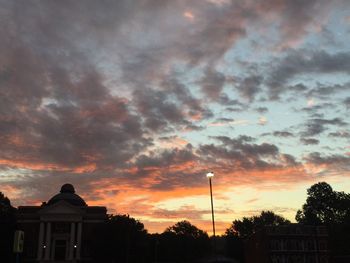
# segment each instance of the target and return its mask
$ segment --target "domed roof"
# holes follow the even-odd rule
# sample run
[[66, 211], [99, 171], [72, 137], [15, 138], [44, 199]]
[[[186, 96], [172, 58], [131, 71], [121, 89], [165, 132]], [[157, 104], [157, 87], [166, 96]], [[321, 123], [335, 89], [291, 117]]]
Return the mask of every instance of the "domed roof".
[[63, 193], [75, 193], [75, 190], [73, 185], [71, 184], [67, 184], [69, 183], [62, 185], [60, 192]]
[[48, 205], [51, 205], [58, 202], [62, 200], [67, 202], [73, 205], [78, 206], [87, 206], [87, 204], [85, 202], [79, 195], [75, 194], [75, 190], [73, 185], [71, 184], [63, 184], [61, 188], [60, 193], [54, 196], [48, 201]]

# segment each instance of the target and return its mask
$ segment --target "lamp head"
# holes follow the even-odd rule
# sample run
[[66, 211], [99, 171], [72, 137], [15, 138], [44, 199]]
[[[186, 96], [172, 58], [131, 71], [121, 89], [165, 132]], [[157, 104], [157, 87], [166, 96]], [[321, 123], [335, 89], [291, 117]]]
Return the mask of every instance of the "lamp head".
[[209, 172], [205, 175], [209, 178], [214, 177], [214, 173], [213, 172]]

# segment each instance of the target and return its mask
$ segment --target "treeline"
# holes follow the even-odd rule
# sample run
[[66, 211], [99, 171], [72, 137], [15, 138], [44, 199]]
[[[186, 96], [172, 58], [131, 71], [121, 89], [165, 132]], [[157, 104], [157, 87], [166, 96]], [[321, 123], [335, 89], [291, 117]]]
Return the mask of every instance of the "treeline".
[[[186, 221], [181, 221], [169, 227], [161, 234], [149, 234], [141, 222], [127, 215], [110, 215], [106, 223], [99, 226], [96, 230], [91, 244], [94, 249], [90, 253], [97, 262], [186, 262], [198, 262], [202, 259], [211, 257], [214, 253], [234, 259], [239, 262], [244, 262], [244, 251], [243, 247], [244, 241], [264, 226], [276, 226], [290, 224], [290, 221], [271, 211], [262, 211], [260, 215], [234, 220], [230, 226], [223, 235], [215, 238], [209, 237], [207, 233]], [[334, 191], [329, 184], [322, 182], [313, 185], [307, 191], [307, 198], [305, 203], [296, 215], [296, 220], [299, 224], [308, 225], [327, 225], [330, 232], [330, 243], [332, 251], [350, 254], [350, 248], [345, 244], [350, 244], [350, 194]], [[8, 259], [12, 257], [11, 249], [13, 232], [15, 228], [15, 215], [16, 209], [11, 206], [10, 200], [0, 192], [0, 259]]]
[[211, 250], [211, 242], [207, 233], [193, 225], [187, 221], [181, 221], [168, 228], [161, 234], [149, 234], [141, 222], [132, 218], [127, 215], [112, 215], [106, 224], [101, 226], [96, 232], [95, 243], [91, 246], [94, 247], [93, 257], [101, 262], [134, 262], [192, 262], [198, 259], [210, 256]]

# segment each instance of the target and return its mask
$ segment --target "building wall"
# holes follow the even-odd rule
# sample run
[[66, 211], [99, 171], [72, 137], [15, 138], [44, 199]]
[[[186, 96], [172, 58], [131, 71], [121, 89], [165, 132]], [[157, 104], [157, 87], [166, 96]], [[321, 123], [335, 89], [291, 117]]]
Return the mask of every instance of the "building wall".
[[274, 263], [330, 263], [329, 258], [328, 233], [325, 227], [302, 226], [295, 224], [286, 226], [266, 227], [251, 237], [246, 243], [245, 253], [246, 255], [246, 263], [265, 263], [269, 262]]
[[[21, 262], [27, 263], [36, 262], [47, 262], [47, 260], [53, 259], [59, 255], [64, 258], [59, 262], [90, 262], [92, 249], [91, 246], [95, 233], [96, 226], [105, 222], [106, 217], [106, 208], [102, 207], [80, 207], [71, 205], [61, 201], [62, 203], [57, 203], [51, 206], [31, 207], [19, 207], [18, 212], [18, 228], [24, 231], [25, 235], [24, 242], [24, 251], [21, 255]], [[40, 226], [42, 227], [41, 242], [41, 260], [38, 260]]]
[[246, 263], [253, 263], [251, 262], [258, 263], [266, 263], [270, 262], [269, 259], [269, 254], [268, 243], [269, 245], [268, 236], [262, 231], [258, 231], [260, 232], [253, 234], [245, 244], [245, 255]]
[[24, 250], [21, 256], [23, 258], [23, 262], [35, 262], [36, 258], [37, 258], [38, 242], [39, 226], [39, 222], [33, 222], [29, 223], [19, 223], [18, 228], [19, 229], [25, 232], [24, 241]]
[[97, 229], [100, 223], [83, 223], [82, 243], [82, 257], [83, 259], [90, 258], [93, 256], [93, 245], [95, 240], [94, 240]]

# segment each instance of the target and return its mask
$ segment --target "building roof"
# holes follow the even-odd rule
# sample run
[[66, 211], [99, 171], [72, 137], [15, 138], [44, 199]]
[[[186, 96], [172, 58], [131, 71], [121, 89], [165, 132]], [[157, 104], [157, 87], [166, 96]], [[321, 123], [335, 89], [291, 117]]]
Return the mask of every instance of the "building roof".
[[71, 184], [64, 184], [61, 188], [60, 193], [54, 196], [48, 201], [47, 205], [51, 205], [63, 200], [75, 206], [87, 206], [87, 204], [85, 202], [79, 195], [75, 194], [75, 190], [73, 185]]

